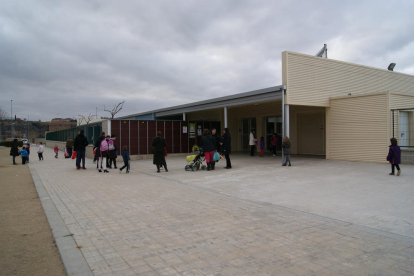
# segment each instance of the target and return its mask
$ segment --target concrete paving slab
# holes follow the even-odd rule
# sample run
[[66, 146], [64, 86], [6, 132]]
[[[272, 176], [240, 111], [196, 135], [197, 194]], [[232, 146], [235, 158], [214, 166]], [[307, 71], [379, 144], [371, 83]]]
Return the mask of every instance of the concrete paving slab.
[[[294, 167], [280, 167], [280, 159], [269, 157], [264, 158], [232, 155], [234, 167], [231, 171], [218, 168], [212, 172], [203, 171], [191, 172], [184, 171], [185, 159], [181, 157], [167, 158], [170, 172], [155, 173], [155, 167], [150, 160], [132, 161], [130, 174], [121, 174], [112, 169], [109, 174], [97, 173], [91, 160], [87, 160], [87, 170], [75, 170], [74, 160], [55, 158], [51, 149], [45, 149], [45, 161], [31, 160], [30, 167], [39, 177], [87, 263], [95, 275], [359, 275], [375, 275], [385, 271], [391, 275], [409, 275], [414, 269], [414, 240], [409, 227], [391, 225], [389, 208], [398, 213], [401, 219], [410, 221], [406, 214], [410, 208], [412, 193], [408, 177], [412, 175], [412, 168], [404, 167], [402, 177], [393, 179], [392, 185], [383, 179], [388, 177], [385, 165], [354, 163], [302, 158], [292, 160]], [[376, 218], [379, 214], [387, 218], [380, 223]], [[374, 219], [367, 224], [368, 218]]]

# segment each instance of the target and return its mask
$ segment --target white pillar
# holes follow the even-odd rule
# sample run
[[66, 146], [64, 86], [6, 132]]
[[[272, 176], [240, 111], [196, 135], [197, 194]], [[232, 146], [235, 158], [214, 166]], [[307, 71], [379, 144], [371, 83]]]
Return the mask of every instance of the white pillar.
[[227, 128], [228, 127], [227, 118], [227, 107], [224, 107], [224, 128]]
[[107, 131], [106, 135], [112, 135], [110, 134], [111, 132], [111, 120], [107, 120]]
[[290, 108], [288, 107], [291, 107], [287, 104], [288, 105], [285, 105], [285, 135], [286, 136], [290, 138], [290, 111], [289, 113]]
[[183, 121], [186, 121], [186, 113], [183, 113]]

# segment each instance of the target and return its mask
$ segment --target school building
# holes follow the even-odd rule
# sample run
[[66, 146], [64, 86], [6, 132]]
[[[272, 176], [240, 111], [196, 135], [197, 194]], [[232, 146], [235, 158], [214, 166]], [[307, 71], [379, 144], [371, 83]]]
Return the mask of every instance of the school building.
[[150, 142], [159, 129], [167, 139], [168, 147], [172, 153], [186, 153], [190, 151], [193, 144], [198, 144], [203, 128], [217, 128], [220, 132], [227, 126], [232, 136], [232, 151], [248, 151], [248, 142], [251, 129], [255, 129], [258, 138], [264, 136], [267, 147], [272, 133], [277, 133], [279, 152], [282, 137], [288, 136], [292, 142], [291, 154], [312, 155], [322, 155], [329, 159], [369, 162], [385, 162], [390, 137], [397, 138], [403, 150], [403, 163], [414, 162], [414, 76], [397, 72], [297, 53], [286, 51], [282, 53], [282, 85], [263, 89], [135, 114], [102, 122], [101, 129], [107, 133], [117, 134], [120, 144], [129, 146], [133, 155], [143, 155], [150, 154], [151, 148]]

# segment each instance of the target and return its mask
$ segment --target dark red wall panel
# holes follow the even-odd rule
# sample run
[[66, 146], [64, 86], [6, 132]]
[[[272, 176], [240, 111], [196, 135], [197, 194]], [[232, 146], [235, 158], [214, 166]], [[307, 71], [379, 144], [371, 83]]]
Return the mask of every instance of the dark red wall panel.
[[138, 151], [139, 149], [139, 154], [148, 154], [147, 145], [148, 147], [148, 141], [147, 137], [148, 131], [148, 121], [138, 121], [139, 137], [139, 146]]

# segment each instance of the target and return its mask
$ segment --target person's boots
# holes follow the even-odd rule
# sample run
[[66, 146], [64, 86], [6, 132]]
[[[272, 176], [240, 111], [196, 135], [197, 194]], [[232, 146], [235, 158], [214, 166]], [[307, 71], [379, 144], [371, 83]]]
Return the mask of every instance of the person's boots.
[[164, 166], [165, 171], [168, 172], [168, 169], [166, 163]]
[[211, 162], [208, 162], [207, 165], [207, 171], [210, 171], [211, 169]]
[[212, 162], [211, 163], [211, 170], [214, 170], [215, 168], [215, 163], [217, 162], [214, 161]]
[[161, 172], [160, 171], [160, 166], [158, 165], [156, 165], [157, 169], [157, 173]]
[[117, 169], [116, 160], [117, 159], [113, 159], [114, 169]]

